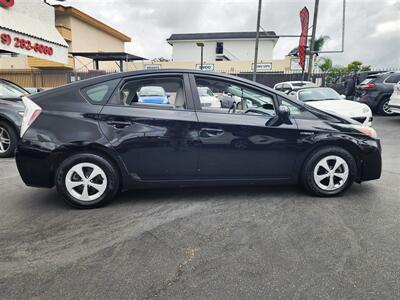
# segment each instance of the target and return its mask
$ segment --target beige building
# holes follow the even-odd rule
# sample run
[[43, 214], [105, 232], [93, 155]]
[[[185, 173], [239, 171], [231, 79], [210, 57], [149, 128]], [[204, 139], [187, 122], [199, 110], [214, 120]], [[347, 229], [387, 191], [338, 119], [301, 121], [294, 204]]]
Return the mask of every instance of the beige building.
[[[68, 60], [66, 64], [62, 64], [39, 58], [22, 55], [5, 56], [1, 56], [0, 61], [0, 69], [61, 69], [82, 71], [93, 70], [95, 67], [92, 60], [84, 57], [73, 57], [72, 53], [79, 52], [125, 52], [125, 42], [132, 42], [130, 37], [73, 7], [67, 7], [60, 5], [54, 5], [55, 17], [55, 25], [58, 31], [68, 44]], [[113, 61], [99, 63], [99, 68], [105, 70], [119, 70], [119, 66]]]

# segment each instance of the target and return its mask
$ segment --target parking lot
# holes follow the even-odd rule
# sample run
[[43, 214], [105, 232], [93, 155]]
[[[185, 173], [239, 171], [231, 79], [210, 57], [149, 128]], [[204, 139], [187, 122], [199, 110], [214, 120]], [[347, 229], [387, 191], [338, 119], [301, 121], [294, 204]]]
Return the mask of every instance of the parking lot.
[[392, 299], [400, 297], [400, 116], [391, 118], [376, 117], [374, 125], [382, 141], [383, 151], [383, 172], [381, 180], [357, 184], [342, 197], [326, 199], [311, 197], [299, 188], [286, 186], [202, 188], [132, 191], [121, 194], [110, 206], [94, 210], [77, 210], [65, 205], [55, 190], [41, 190], [26, 187], [20, 179], [13, 159], [0, 160], [0, 299], [101, 298], [107, 299], [120, 298], [148, 299], [155, 298], [186, 299], [252, 299], [281, 298], [306, 299], [317, 298], [328, 299], [349, 298]]

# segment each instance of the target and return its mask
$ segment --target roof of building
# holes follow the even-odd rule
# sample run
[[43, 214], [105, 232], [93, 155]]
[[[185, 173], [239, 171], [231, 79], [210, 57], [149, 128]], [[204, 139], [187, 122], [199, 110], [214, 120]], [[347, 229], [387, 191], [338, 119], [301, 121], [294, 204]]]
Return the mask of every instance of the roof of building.
[[131, 38], [130, 37], [111, 27], [96, 19], [77, 9], [75, 7], [59, 5], [53, 5], [54, 8], [56, 13], [64, 14], [68, 14], [73, 16], [79, 19], [84, 22], [89, 24], [97, 28], [106, 32], [120, 40], [124, 42], [131, 42]]
[[[212, 33], [194, 33], [172, 34], [167, 40], [171, 45], [171, 41], [175, 41], [198, 40], [212, 40], [235, 39], [256, 39], [256, 32], [216, 32]], [[262, 39], [277, 39], [279, 38], [274, 31], [264, 31], [259, 33], [259, 37]]]
[[123, 52], [72, 52], [70, 53], [74, 56], [79, 56], [84, 57], [95, 60], [102, 61], [120, 61], [118, 60], [127, 61], [142, 60], [146, 60], [146, 58]]

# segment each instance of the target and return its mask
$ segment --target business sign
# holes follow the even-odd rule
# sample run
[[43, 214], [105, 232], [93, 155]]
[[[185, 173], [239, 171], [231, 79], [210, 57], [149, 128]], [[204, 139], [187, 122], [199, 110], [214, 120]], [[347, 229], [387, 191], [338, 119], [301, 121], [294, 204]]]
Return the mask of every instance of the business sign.
[[15, 35], [8, 33], [3, 33], [0, 33], [0, 43], [11, 48], [15, 48], [15, 50], [23, 49], [30, 52], [34, 52], [49, 56], [53, 56], [53, 48], [50, 46], [44, 45], [46, 44], [36, 42], [28, 38], [23, 38], [20, 36]]
[[298, 52], [299, 60], [299, 64], [302, 70], [304, 70], [305, 66], [305, 61], [307, 45], [307, 41], [309, 22], [309, 14], [308, 10], [305, 6], [300, 12], [301, 29], [301, 33], [299, 41]]
[[14, 0], [0, 0], [0, 7], [9, 8], [13, 6], [14, 4]]
[[156, 70], [161, 69], [161, 65], [159, 64], [147, 64], [144, 66], [145, 70]]
[[[257, 63], [257, 66], [256, 71], [271, 71], [272, 69], [272, 63]], [[254, 64], [253, 62], [251, 69], [252, 68], [253, 71], [254, 69]]]
[[214, 64], [203, 64], [201, 67], [201, 64], [196, 64], [196, 70], [211, 71], [215, 70], [214, 69]]

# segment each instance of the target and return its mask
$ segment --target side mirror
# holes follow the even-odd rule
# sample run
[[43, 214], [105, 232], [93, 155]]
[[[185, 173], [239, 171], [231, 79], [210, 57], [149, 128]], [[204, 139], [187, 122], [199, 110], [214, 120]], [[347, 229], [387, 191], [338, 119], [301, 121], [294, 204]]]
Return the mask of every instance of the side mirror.
[[341, 98], [346, 99], [346, 95], [341, 94]]
[[278, 108], [278, 112], [279, 116], [284, 122], [288, 122], [289, 120], [290, 115], [290, 111], [289, 107], [288, 107], [284, 105], [280, 105]]

